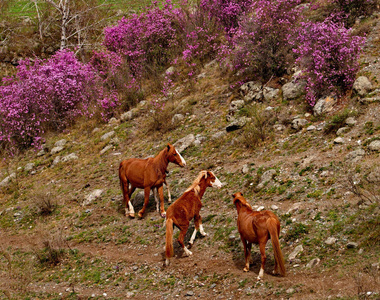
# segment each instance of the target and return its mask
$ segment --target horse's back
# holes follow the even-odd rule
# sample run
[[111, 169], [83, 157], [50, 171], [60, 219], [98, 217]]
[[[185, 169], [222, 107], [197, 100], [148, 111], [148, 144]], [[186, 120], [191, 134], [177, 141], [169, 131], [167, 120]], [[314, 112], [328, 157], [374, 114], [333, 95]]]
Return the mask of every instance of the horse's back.
[[139, 187], [143, 186], [144, 180], [144, 170], [147, 163], [148, 159], [131, 158], [131, 159], [124, 160], [120, 163], [119, 170], [119, 176], [121, 180], [127, 180], [133, 185], [139, 188]]

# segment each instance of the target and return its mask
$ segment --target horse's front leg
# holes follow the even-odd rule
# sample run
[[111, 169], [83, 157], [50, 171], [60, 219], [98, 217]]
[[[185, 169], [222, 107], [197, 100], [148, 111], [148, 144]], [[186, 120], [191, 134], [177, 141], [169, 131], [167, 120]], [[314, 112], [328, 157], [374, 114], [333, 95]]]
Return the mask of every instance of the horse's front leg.
[[189, 242], [189, 244], [193, 245], [194, 239], [195, 241], [197, 231], [199, 230], [202, 235], [202, 236], [206, 236], [207, 234], [204, 230], [201, 219], [201, 216], [198, 214], [197, 213], [194, 217], [194, 222], [195, 228], [193, 233]]
[[159, 196], [160, 203], [160, 207], [161, 217], [164, 218], [166, 217], [166, 213], [164, 207], [164, 199], [163, 188], [163, 184], [158, 187], [157, 188]]
[[149, 201], [150, 192], [150, 188], [149, 186], [144, 188], [144, 202], [143, 207], [138, 213], [138, 217], [141, 218], [142, 218], [148, 205]]

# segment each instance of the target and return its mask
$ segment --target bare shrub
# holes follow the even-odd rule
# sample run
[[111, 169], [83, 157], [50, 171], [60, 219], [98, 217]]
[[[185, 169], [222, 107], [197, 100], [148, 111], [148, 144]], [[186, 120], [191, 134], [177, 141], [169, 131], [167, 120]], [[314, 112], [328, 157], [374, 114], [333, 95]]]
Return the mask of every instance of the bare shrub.
[[42, 238], [42, 248], [34, 247], [34, 253], [37, 259], [40, 264], [49, 265], [56, 265], [60, 263], [66, 254], [66, 248], [69, 248], [68, 244], [66, 240], [63, 236], [61, 230], [54, 234], [52, 234], [43, 230], [40, 234]]
[[54, 212], [57, 207], [57, 204], [55, 198], [51, 192], [49, 191], [43, 190], [38, 192], [32, 196], [32, 200], [36, 209], [38, 214], [43, 215], [43, 216], [50, 215]]
[[147, 132], [153, 131], [157, 131], [163, 133], [165, 133], [175, 128], [175, 124], [171, 121], [175, 113], [174, 106], [172, 103], [159, 101], [152, 101], [150, 104], [150, 112], [149, 117], [147, 123]]
[[276, 120], [276, 116], [273, 116], [271, 112], [264, 110], [262, 105], [258, 104], [254, 104], [246, 110], [246, 113], [249, 118], [251, 118], [251, 122], [244, 127], [242, 135], [242, 141], [247, 148], [251, 148], [256, 146], [260, 144], [266, 140], [272, 138], [272, 133], [271, 126], [274, 122]]

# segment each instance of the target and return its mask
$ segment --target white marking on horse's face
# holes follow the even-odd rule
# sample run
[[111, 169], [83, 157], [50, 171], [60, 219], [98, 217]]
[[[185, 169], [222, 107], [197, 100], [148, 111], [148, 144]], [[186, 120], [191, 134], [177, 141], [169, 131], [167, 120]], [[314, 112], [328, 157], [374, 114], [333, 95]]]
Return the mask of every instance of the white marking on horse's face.
[[214, 182], [212, 182], [212, 187], [220, 188], [222, 187], [222, 183], [220, 181], [215, 175], [216, 174], [212, 174], [216, 177], [215, 178]]
[[176, 152], [179, 156], [184, 167], [185, 165], [186, 167], [186, 162], [179, 152], [176, 150], [175, 149]]

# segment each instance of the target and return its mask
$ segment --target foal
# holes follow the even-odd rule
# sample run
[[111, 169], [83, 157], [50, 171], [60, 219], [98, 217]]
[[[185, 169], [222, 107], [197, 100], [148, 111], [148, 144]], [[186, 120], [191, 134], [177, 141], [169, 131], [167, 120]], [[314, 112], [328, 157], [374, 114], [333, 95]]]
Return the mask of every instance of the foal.
[[166, 255], [165, 266], [169, 265], [169, 260], [174, 254], [172, 236], [173, 238], [173, 227], [175, 226], [181, 230], [178, 239], [179, 243], [187, 256], [192, 255], [192, 252], [188, 250], [184, 244], [184, 239], [188, 229], [190, 221], [194, 218], [195, 229], [188, 244], [192, 245], [196, 236], [198, 229], [204, 237], [206, 234], [202, 226], [201, 217], [199, 213], [202, 206], [201, 199], [204, 194], [207, 187], [214, 187], [221, 188], [222, 184], [212, 171], [201, 171], [190, 187], [185, 191], [183, 195], [172, 204], [171, 204], [167, 210], [166, 221], [166, 246], [165, 257]]
[[245, 261], [245, 266], [244, 271], [249, 272], [249, 263], [251, 259], [251, 249], [252, 243], [259, 244], [261, 256], [261, 267], [257, 280], [263, 279], [265, 260], [266, 262], [265, 248], [268, 238], [272, 240], [275, 262], [275, 268], [272, 274], [278, 274], [278, 268], [280, 273], [283, 277], [286, 274], [283, 256], [280, 247], [279, 239], [280, 227], [280, 223], [278, 218], [272, 211], [254, 211], [250, 205], [243, 196], [241, 192], [233, 194], [233, 202], [236, 207], [238, 215], [237, 224], [241, 239], [244, 247]]

